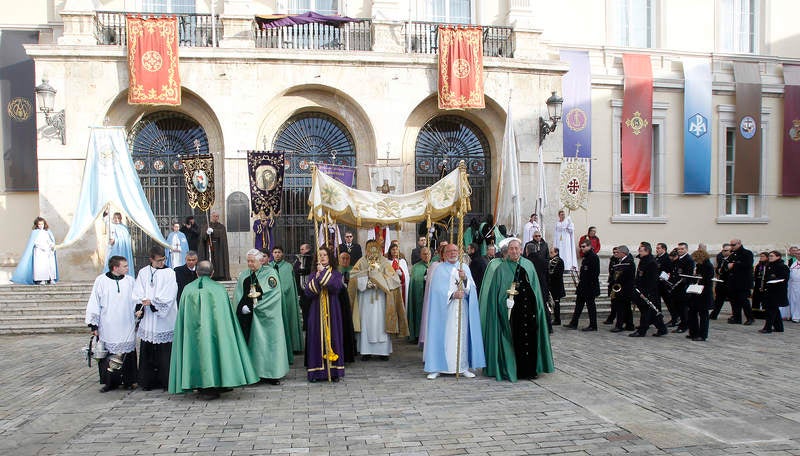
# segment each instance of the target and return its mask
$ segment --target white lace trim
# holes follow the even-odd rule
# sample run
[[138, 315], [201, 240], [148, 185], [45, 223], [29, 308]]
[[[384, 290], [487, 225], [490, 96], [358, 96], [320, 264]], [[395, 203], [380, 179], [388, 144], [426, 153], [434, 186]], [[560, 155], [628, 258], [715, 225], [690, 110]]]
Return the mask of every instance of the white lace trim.
[[135, 350], [135, 341], [129, 341], [125, 342], [117, 343], [108, 342], [104, 341], [105, 347], [108, 352], [115, 354], [122, 354], [132, 352]]
[[173, 337], [174, 331], [160, 332], [148, 331], [144, 330], [140, 327], [138, 332], [139, 338], [145, 341], [152, 343], [168, 343], [173, 341]]

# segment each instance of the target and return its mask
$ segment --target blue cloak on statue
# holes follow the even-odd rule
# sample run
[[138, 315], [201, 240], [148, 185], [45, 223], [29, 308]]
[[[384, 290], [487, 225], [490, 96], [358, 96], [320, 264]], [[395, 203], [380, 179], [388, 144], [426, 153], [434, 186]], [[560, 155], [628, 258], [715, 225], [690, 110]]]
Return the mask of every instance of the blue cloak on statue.
[[[38, 234], [38, 230], [32, 230], [29, 239], [21, 257], [17, 267], [11, 277], [10, 282], [17, 284], [24, 284], [33, 285], [34, 283], [33, 277], [34, 243]], [[58, 275], [57, 256], [56, 258], [56, 274], [55, 281], [58, 281]], [[54, 243], [54, 238], [51, 231], [47, 231]], [[54, 251], [53, 253], [54, 257], [56, 254]]]
[[129, 268], [128, 275], [134, 276], [134, 258], [132, 248], [131, 236], [127, 227], [123, 224], [112, 223], [110, 226], [111, 236], [115, 241], [114, 245], [109, 246], [106, 257], [103, 272], [104, 273], [109, 271], [108, 264], [108, 260], [113, 256], [120, 256], [125, 257], [128, 262]]
[[[165, 247], [166, 265], [167, 267], [172, 268], [178, 267], [184, 265], [186, 261], [186, 255], [189, 250], [188, 241], [184, 233], [179, 231], [178, 232], [172, 231], [167, 238], [167, 243], [169, 247]], [[173, 256], [170, 247], [176, 243], [176, 237], [180, 247], [180, 251], [178, 260], [173, 262]]]

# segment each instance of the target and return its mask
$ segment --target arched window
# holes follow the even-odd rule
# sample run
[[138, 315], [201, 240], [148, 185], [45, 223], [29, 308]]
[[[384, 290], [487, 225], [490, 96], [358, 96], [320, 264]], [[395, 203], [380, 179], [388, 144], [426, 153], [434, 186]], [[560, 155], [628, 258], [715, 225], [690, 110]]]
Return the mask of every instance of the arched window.
[[301, 243], [314, 243], [314, 222], [307, 219], [309, 209], [307, 203], [311, 185], [310, 162], [323, 163], [355, 167], [356, 161], [354, 143], [351, 134], [343, 124], [332, 116], [318, 112], [304, 112], [291, 117], [280, 128], [273, 145], [273, 150], [285, 151], [284, 185], [281, 215], [277, 220], [274, 228], [276, 243], [282, 246], [287, 253], [296, 253]]
[[481, 221], [490, 210], [490, 152], [487, 139], [480, 129], [472, 122], [459, 116], [445, 115], [430, 119], [420, 131], [415, 146], [415, 188], [419, 190], [429, 187], [440, 178], [442, 164], [447, 159], [447, 170], [452, 171], [462, 159], [466, 162], [469, 181], [472, 188], [471, 209], [465, 220], [465, 225], [473, 215]]
[[[181, 113], [169, 111], [160, 111], [145, 116], [134, 125], [128, 137], [133, 162], [146, 197], [152, 209], [157, 222], [163, 233], [167, 234], [173, 221], [182, 221], [187, 215], [195, 215], [198, 225], [204, 223], [205, 218], [194, 212], [188, 205], [182, 166], [179, 160], [181, 155], [205, 154], [209, 152], [207, 135], [204, 130], [194, 119]], [[148, 263], [148, 252], [153, 243], [152, 239], [135, 226], [130, 226], [137, 270]]]

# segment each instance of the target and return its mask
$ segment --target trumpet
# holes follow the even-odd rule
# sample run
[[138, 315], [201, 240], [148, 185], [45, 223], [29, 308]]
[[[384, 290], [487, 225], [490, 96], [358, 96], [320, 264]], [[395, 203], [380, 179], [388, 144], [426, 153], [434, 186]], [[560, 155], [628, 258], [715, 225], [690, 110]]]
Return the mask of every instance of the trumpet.
[[616, 299], [616, 295], [622, 291], [622, 285], [618, 283], [614, 283], [611, 288], [610, 299]]

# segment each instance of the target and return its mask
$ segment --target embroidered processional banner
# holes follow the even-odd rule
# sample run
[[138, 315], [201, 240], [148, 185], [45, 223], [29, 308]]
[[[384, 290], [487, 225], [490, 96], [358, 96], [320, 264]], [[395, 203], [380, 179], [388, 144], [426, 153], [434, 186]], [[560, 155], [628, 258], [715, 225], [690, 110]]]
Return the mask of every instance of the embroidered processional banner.
[[318, 169], [327, 175], [330, 176], [346, 185], [351, 187], [355, 185], [355, 168], [347, 166], [336, 165], [321, 163], [317, 163], [316, 165]]
[[[572, 157], [591, 158], [592, 154], [591, 145], [591, 120], [592, 116], [591, 91], [591, 66], [588, 51], [570, 51], [562, 50], [559, 57], [570, 64], [570, 69], [562, 78], [563, 100], [563, 156]], [[590, 168], [590, 186], [591, 184], [591, 166]]]
[[483, 66], [483, 36], [481, 27], [468, 27], [438, 26], [438, 103], [439, 109], [481, 109], [485, 108], [484, 93]]
[[280, 214], [284, 176], [285, 155], [284, 151], [260, 151], [248, 150], [247, 155], [249, 182], [251, 197], [251, 209], [254, 214], [259, 214], [263, 211], [265, 215]]
[[589, 169], [589, 159], [581, 158], [565, 158], [561, 165], [559, 194], [563, 206], [571, 210], [575, 210], [587, 207], [588, 193]]
[[438, 220], [450, 215], [462, 216], [470, 210], [470, 201], [471, 190], [467, 177], [465, 163], [426, 189], [406, 194], [385, 194], [380, 192], [359, 190], [349, 187], [322, 172], [315, 166], [312, 170], [312, 185], [308, 202], [310, 207], [309, 218], [319, 221], [329, 220], [356, 227], [380, 225], [385, 226], [403, 222], [416, 222]]
[[183, 167], [188, 204], [192, 208], [198, 208], [202, 211], [207, 211], [214, 205], [215, 193], [214, 164], [213, 155], [208, 154], [206, 155], [194, 155], [181, 159], [181, 163]]
[[403, 193], [403, 182], [402, 178], [405, 165], [367, 165], [370, 179], [370, 190], [386, 194], [398, 194]]
[[179, 72], [177, 17], [155, 17], [145, 18], [134, 16], [127, 16], [127, 36], [129, 83], [128, 104], [168, 105], [181, 105], [181, 86]]

